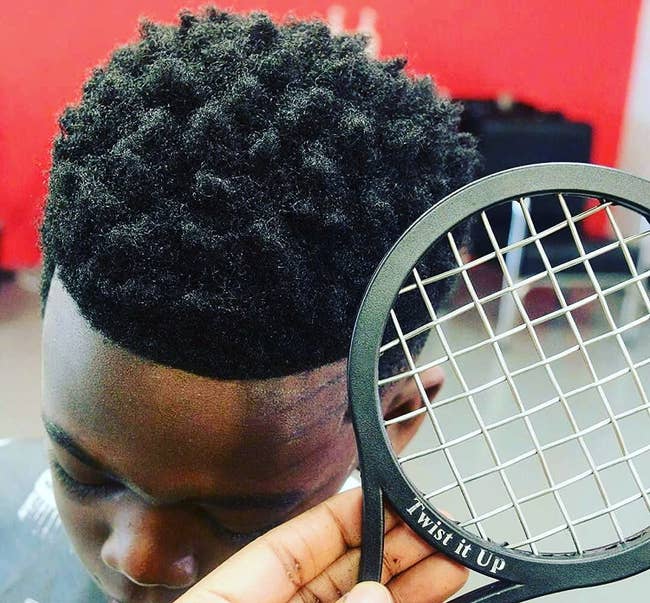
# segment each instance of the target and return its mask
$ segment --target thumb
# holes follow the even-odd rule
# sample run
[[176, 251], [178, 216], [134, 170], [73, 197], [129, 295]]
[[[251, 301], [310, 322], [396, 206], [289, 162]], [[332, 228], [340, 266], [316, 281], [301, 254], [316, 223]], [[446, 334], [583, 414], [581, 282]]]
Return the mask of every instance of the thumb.
[[338, 601], [338, 603], [393, 603], [393, 599], [388, 589], [379, 583], [373, 582], [363, 582], [358, 584], [347, 594]]

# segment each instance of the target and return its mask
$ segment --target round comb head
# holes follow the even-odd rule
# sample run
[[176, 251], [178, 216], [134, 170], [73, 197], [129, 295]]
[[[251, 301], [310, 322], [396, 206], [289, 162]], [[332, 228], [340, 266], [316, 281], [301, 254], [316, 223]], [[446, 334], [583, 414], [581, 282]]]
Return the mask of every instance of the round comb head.
[[[531, 586], [542, 561], [548, 592], [593, 583], [594, 569], [565, 571], [568, 558], [603, 565], [614, 554], [628, 559], [600, 577], [606, 582], [646, 568], [649, 562], [650, 490], [650, 355], [650, 302], [648, 293], [650, 228], [646, 220], [650, 183], [602, 167], [561, 164], [549, 164], [517, 169], [483, 179], [451, 195], [425, 214], [405, 233], [378, 268], [360, 310], [350, 355], [350, 394], [370, 509], [373, 488], [384, 494], [413, 529], [432, 544], [476, 571]], [[416, 399], [402, 414], [381, 415], [381, 397], [398, 386], [415, 393]], [[423, 273], [418, 262], [433, 247], [445, 250], [455, 262], [442, 272]], [[403, 451], [392, 449], [390, 431], [410, 425], [417, 435]], [[446, 381], [441, 389], [429, 387], [431, 371], [444, 371]], [[472, 222], [470, 240], [458, 240], [459, 225]], [[596, 219], [605, 237], [590, 237]], [[440, 303], [437, 289], [451, 289], [452, 293]], [[437, 509], [450, 511], [458, 522], [448, 521]], [[366, 548], [366, 569], [373, 565]], [[645, 566], [637, 550], [644, 550]]]

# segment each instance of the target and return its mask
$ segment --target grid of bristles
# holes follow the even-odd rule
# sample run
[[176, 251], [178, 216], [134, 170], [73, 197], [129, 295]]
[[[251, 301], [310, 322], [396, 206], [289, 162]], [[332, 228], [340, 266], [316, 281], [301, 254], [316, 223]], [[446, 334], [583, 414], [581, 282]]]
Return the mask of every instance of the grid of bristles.
[[[602, 200], [584, 210], [585, 199], [558, 194], [553, 197], [562, 214], [557, 223], [538, 230], [527, 198], [516, 201], [528, 231], [519, 241], [499, 241], [487, 211], [478, 217], [492, 251], [471, 258], [449, 232], [447, 239], [457, 266], [445, 273], [422, 278], [415, 268], [399, 296], [418, 296], [425, 320], [405, 333], [394, 309], [389, 321], [396, 335], [383, 343], [380, 354], [399, 346], [404, 356], [403, 370], [379, 381], [380, 389], [404, 380], [412, 381], [419, 392], [421, 407], [385, 421], [386, 426], [422, 420], [416, 442], [399, 456], [399, 463], [410, 481], [433, 506], [451, 511], [462, 526], [481, 537], [534, 553], [578, 553], [624, 541], [650, 525], [650, 404], [646, 391], [650, 381], [650, 360], [643, 330], [650, 328], [650, 301], [645, 287], [650, 270], [639, 270], [635, 258], [648, 226], [625, 236], [617, 220], [623, 212], [634, 218], [635, 213]], [[599, 214], [605, 216], [613, 238], [586, 246], [580, 231], [586, 218]], [[457, 291], [447, 308], [435, 310], [426, 289], [445, 279], [457, 280]], [[541, 268], [529, 275], [515, 276], [507, 255], [525, 249]], [[622, 295], [638, 295], [641, 311], [620, 325], [616, 309]], [[497, 332], [494, 315], [506, 299], [516, 307], [516, 322]], [[427, 376], [438, 367], [444, 368], [447, 383], [437, 397], [429, 396]], [[616, 254], [621, 274], [609, 282], [597, 268], [610, 254]], [[550, 242], [560, 234], [573, 252], [554, 261]], [[411, 352], [415, 338], [428, 336], [425, 352], [416, 358]], [[545, 308], [540, 305], [531, 292], [546, 291]], [[498, 284], [483, 283], [498, 274]], [[580, 209], [572, 214], [570, 207], [575, 200]], [[552, 202], [547, 197], [533, 202]]]

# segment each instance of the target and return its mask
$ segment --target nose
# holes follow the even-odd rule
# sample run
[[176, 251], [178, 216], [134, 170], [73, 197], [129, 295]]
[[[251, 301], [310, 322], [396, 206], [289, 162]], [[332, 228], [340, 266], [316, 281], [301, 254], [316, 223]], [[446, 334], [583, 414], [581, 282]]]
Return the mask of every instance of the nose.
[[104, 563], [113, 570], [122, 574], [135, 584], [147, 587], [160, 586], [172, 589], [181, 589], [190, 587], [198, 581], [199, 567], [197, 556], [192, 543], [192, 523], [197, 521], [191, 514], [178, 509], [159, 507], [142, 506], [130, 507], [119, 513], [113, 520], [110, 534], [101, 549], [101, 557]]

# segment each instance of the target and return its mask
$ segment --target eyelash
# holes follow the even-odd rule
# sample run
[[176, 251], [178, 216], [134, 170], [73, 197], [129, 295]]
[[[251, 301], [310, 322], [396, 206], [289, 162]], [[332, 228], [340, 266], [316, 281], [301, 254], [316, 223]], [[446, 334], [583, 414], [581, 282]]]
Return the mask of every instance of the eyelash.
[[204, 509], [210, 522], [211, 522], [217, 532], [230, 538], [234, 543], [243, 544], [247, 544], [261, 536], [270, 530], [280, 525], [284, 521], [275, 522], [270, 525], [248, 532], [241, 532], [230, 529], [218, 521], [213, 517], [208, 509]]
[[69, 494], [81, 500], [91, 497], [102, 497], [112, 494], [121, 488], [121, 485], [114, 481], [110, 481], [100, 484], [87, 484], [80, 482], [74, 478], [55, 460], [51, 459], [53, 473], [60, 483]]
[[250, 542], [256, 539], [268, 531], [267, 529], [262, 529], [247, 533], [237, 532], [232, 531], [222, 526], [222, 530], [235, 542], [244, 543]]

